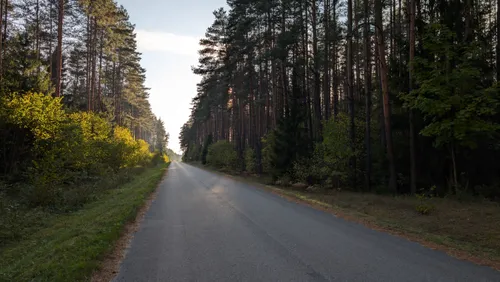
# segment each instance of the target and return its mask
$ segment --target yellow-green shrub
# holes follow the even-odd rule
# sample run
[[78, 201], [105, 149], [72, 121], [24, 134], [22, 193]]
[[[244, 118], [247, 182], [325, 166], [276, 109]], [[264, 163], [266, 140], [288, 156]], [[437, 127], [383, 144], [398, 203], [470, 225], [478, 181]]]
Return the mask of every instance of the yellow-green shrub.
[[60, 133], [62, 123], [67, 119], [61, 103], [61, 98], [55, 98], [39, 93], [28, 93], [23, 95], [13, 94], [7, 96], [3, 98], [1, 111], [2, 119], [21, 128], [29, 130], [32, 133], [36, 140], [45, 140], [56, 137], [58, 133]]
[[[0, 158], [5, 157], [9, 151], [19, 152], [17, 159], [0, 160], [2, 164], [21, 162], [25, 164], [20, 174], [25, 176], [24, 180], [28, 183], [20, 192], [34, 205], [51, 205], [63, 203], [69, 189], [75, 195], [84, 199], [91, 189], [74, 190], [79, 187], [94, 187], [90, 183], [94, 183], [103, 177], [110, 177], [121, 168], [145, 166], [151, 163], [152, 155], [149, 150], [149, 144], [143, 140], [135, 140], [127, 128], [117, 126], [112, 130], [110, 122], [96, 114], [84, 112], [66, 113], [60, 99], [37, 93], [27, 93], [22, 95], [18, 94], [9, 95], [0, 100], [0, 129], [8, 134], [0, 138], [2, 143]], [[5, 167], [3, 171], [8, 171], [9, 167]]]
[[134, 167], [138, 165], [144, 165], [151, 161], [152, 155], [150, 152], [148, 143], [142, 139], [136, 140], [134, 139], [129, 129], [122, 127], [118, 126], [113, 129], [113, 143], [115, 147], [114, 153], [114, 157], [119, 161], [119, 168], [128, 167]]

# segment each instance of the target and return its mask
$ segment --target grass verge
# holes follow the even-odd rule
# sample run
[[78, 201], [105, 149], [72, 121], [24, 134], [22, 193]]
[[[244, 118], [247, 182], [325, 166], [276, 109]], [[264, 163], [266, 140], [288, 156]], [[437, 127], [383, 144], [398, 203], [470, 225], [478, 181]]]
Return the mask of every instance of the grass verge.
[[95, 201], [87, 204], [74, 213], [55, 215], [50, 218], [50, 223], [22, 240], [7, 246], [0, 254], [0, 281], [81, 281], [90, 279], [92, 272], [98, 268], [100, 263], [106, 254], [113, 249], [114, 243], [120, 236], [126, 223], [135, 218], [136, 213], [150, 193], [154, 191], [162, 177], [168, 165], [162, 165], [147, 170], [133, 178], [132, 181], [118, 188], [107, 191]]
[[[251, 183], [260, 188], [279, 195], [293, 201], [308, 205], [334, 214], [345, 219], [363, 224], [371, 228], [409, 239], [431, 248], [442, 250], [455, 257], [500, 270], [500, 215], [500, 204], [489, 201], [478, 199], [461, 203], [455, 199], [438, 198], [422, 199], [412, 196], [393, 196], [318, 189], [314, 191], [307, 191], [290, 187], [279, 187], [267, 184], [269, 180], [253, 176], [245, 176], [223, 173], [223, 174], [232, 178]], [[422, 206], [428, 208], [428, 214], [423, 214], [419, 212]], [[208, 169], [198, 164], [194, 164], [201, 168]]]

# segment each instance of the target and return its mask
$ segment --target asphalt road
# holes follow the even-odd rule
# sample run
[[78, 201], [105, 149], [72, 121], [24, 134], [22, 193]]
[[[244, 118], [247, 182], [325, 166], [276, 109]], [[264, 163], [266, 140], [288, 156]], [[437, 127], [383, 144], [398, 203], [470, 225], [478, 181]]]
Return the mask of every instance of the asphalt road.
[[404, 239], [370, 229], [309, 207], [294, 203], [246, 184], [182, 163], [173, 162], [160, 188], [159, 194], [146, 215], [140, 229], [135, 235], [115, 281], [385, 281], [500, 281], [500, 272], [450, 257], [444, 253], [432, 250]]

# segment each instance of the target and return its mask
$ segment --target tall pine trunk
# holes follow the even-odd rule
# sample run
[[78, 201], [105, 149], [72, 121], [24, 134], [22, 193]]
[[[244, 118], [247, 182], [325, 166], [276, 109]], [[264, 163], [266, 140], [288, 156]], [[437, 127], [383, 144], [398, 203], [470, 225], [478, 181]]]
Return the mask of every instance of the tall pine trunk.
[[330, 89], [329, 66], [330, 38], [329, 18], [330, 16], [330, 0], [324, 0], [324, 22], [325, 34], [324, 43], [325, 47], [324, 56], [324, 94], [323, 98], [324, 106], [324, 120], [328, 120], [330, 116]]
[[391, 127], [391, 117], [389, 93], [388, 82], [388, 70], [386, 60], [384, 39], [382, 17], [382, 5], [381, 0], [375, 0], [375, 24], [378, 56], [379, 62], [383, 101], [383, 107], [385, 130], [387, 151], [387, 155], [389, 166], [389, 188], [393, 193], [397, 193], [397, 185], [395, 163], [393, 148], [392, 132]]
[[3, 22], [4, 2], [4, 0], [0, 0], [0, 83], [2, 82], [3, 76], [3, 55], [2, 57], [4, 47], [3, 44], [3, 35], [2, 28], [4, 23]]
[[[413, 66], [415, 51], [415, 0], [409, 0], [409, 18], [410, 16], [409, 31], [409, 68], [409, 94], [413, 89], [413, 75], [414, 73]], [[410, 190], [412, 194], [416, 194], [416, 179], [417, 175], [415, 147], [415, 139], [414, 118], [413, 111], [411, 108], [409, 111], [409, 118], [410, 152]]]
[[497, 40], [496, 45], [496, 76], [497, 82], [500, 82], [500, 0], [497, 0], [497, 16], [496, 14], [497, 19], [496, 32], [497, 32], [496, 37]]
[[371, 190], [371, 161], [372, 163], [371, 154], [372, 156], [371, 147], [371, 107], [372, 103], [371, 90], [371, 59], [370, 32], [370, 28], [369, 24], [370, 20], [369, 0], [364, 0], [364, 15], [365, 19], [364, 28], [364, 38], [365, 72], [364, 77], [365, 99], [366, 114], [365, 127], [365, 140], [366, 160], [365, 167], [366, 171], [365, 182], [366, 190], [369, 191]]
[[352, 27], [353, 21], [353, 7], [352, 0], [348, 0], [347, 31], [347, 85], [349, 108], [350, 124], [349, 129], [350, 147], [352, 155], [350, 159], [351, 173], [351, 185], [353, 189], [355, 189], [356, 183], [356, 169], [355, 148], [355, 128], [354, 121], [355, 123], [354, 102], [354, 92], [353, 69], [353, 58], [352, 43], [353, 31]]
[[333, 72], [332, 77], [333, 77], [332, 81], [333, 85], [333, 114], [335, 119], [337, 118], [338, 114], [339, 94], [338, 90], [337, 69], [337, 20], [336, 16], [337, 0], [333, 0], [333, 43], [332, 50]]
[[61, 96], [62, 86], [62, 48], [63, 28], [64, 6], [64, 0], [60, 0], [59, 3], [58, 24], [58, 38], [57, 53], [58, 51], [57, 58], [57, 68], [56, 70], [57, 72], [56, 97], [60, 97]]
[[321, 91], [321, 86], [319, 64], [320, 64], [319, 59], [318, 48], [317, 25], [317, 8], [316, 4], [317, 0], [312, 0], [312, 36], [313, 44], [312, 46], [313, 50], [314, 68], [313, 72], [314, 80], [314, 95], [313, 99], [314, 113], [314, 128], [315, 140], [321, 140]]

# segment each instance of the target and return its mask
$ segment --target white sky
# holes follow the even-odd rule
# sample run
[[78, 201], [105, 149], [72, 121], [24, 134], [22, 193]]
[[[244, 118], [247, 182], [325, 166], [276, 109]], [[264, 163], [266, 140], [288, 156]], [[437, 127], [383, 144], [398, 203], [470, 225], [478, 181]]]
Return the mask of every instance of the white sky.
[[198, 64], [198, 47], [199, 39], [203, 37], [207, 28], [212, 24], [213, 20], [212, 12], [225, 4], [225, 0], [118, 0], [119, 4], [123, 5], [129, 13], [131, 22], [136, 25], [136, 29], [139, 52], [143, 53], [141, 65], [146, 69], [146, 86], [150, 88], [150, 101], [153, 112], [165, 122], [165, 127], [170, 136], [169, 147], [180, 154], [180, 148], [178, 138], [181, 126], [188, 120], [190, 114], [191, 100], [196, 94], [196, 84], [200, 81], [200, 77], [193, 74], [190, 67]]

